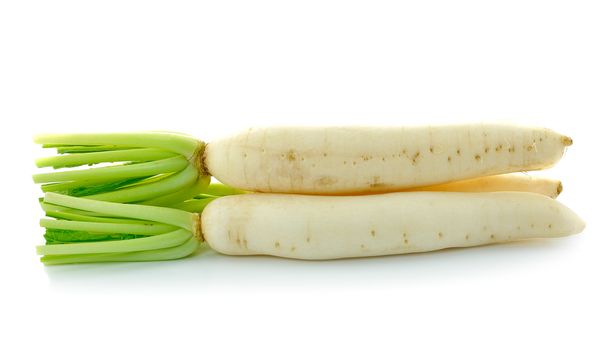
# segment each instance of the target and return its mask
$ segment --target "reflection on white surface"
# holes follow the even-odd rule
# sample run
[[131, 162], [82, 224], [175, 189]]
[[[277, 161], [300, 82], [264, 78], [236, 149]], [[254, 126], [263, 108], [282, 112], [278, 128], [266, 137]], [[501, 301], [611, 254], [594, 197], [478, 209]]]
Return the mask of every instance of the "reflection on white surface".
[[91, 290], [101, 292], [124, 291], [128, 288], [151, 292], [173, 290], [177, 292], [194, 292], [214, 288], [231, 289], [238, 291], [256, 288], [330, 288], [385, 286], [433, 286], [449, 284], [461, 280], [498, 278], [509, 273], [515, 274], [570, 257], [571, 250], [575, 250], [576, 236], [562, 239], [532, 240], [470, 248], [444, 250], [435, 252], [381, 257], [323, 261], [304, 261], [262, 256], [224, 256], [204, 247], [192, 257], [180, 260], [163, 262], [85, 264], [75, 265], [45, 267], [51, 286], [55, 289], [75, 291]]

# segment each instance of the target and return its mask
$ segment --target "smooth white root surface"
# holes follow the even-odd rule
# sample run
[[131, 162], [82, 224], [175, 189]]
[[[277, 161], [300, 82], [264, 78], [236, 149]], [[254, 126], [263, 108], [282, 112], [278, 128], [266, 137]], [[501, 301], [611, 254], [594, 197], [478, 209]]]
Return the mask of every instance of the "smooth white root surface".
[[555, 198], [562, 192], [563, 187], [561, 181], [553, 179], [522, 174], [502, 174], [455, 182], [445, 184], [414, 188], [411, 191], [435, 191], [458, 192], [498, 192], [505, 191], [528, 192], [536, 193]]
[[381, 193], [403, 190], [414, 187], [438, 184], [484, 176], [552, 167], [563, 155], [565, 147], [572, 143], [571, 139], [548, 129], [505, 125], [471, 124], [466, 125], [419, 127], [280, 127], [251, 129], [233, 136], [209, 143], [204, 154], [204, 162], [210, 173], [220, 181], [235, 188], [259, 192], [322, 194]]
[[585, 224], [574, 212], [556, 201], [542, 195], [518, 192], [476, 193], [407, 192], [362, 196], [318, 196], [271, 194], [251, 194], [231, 196], [216, 199], [206, 207], [202, 214], [202, 228], [206, 240], [213, 249], [221, 253], [233, 255], [269, 255], [300, 259], [329, 259], [372, 256], [431, 251], [452, 247], [464, 247], [531, 238], [543, 238], [566, 236], [582, 231]]

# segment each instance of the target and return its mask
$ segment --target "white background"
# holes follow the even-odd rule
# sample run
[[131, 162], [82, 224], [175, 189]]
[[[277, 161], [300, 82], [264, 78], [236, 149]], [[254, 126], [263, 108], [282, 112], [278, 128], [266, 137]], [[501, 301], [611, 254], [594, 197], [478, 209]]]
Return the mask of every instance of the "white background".
[[[613, 348], [615, 240], [612, 223], [613, 130], [610, 123], [615, 114], [615, 12], [612, 1], [287, 1], [120, 1], [3, 1], [0, 6], [0, 115], [2, 122], [2, 176], [0, 308], [2, 348], [94, 349], [147, 348], [183, 349], [240, 347], [247, 348], [461, 348]], [[37, 132], [164, 130], [184, 131], [206, 140], [254, 125], [301, 124], [417, 124], [470, 121], [509, 121], [546, 126], [573, 137], [575, 143], [558, 166], [545, 173], [565, 181], [561, 200], [588, 221], [584, 233], [570, 238], [402, 256], [322, 262], [304, 262], [262, 257], [250, 258], [225, 257], [206, 250], [189, 259], [171, 262], [44, 267], [35, 257], [34, 246], [43, 240], [37, 221], [42, 214], [37, 206], [38, 188], [31, 183], [33, 159], [43, 154], [30, 140]]]

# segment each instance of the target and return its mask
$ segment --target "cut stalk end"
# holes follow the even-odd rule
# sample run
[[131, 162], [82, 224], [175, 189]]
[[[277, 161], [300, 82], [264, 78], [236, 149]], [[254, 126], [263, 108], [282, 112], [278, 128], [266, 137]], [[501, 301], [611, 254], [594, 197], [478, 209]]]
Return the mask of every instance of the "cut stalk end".
[[37, 248], [37, 253], [43, 255], [41, 261], [47, 264], [57, 264], [114, 261], [146, 261], [176, 259], [192, 254], [204, 240], [201, 230], [199, 214], [210, 201], [221, 196], [242, 193], [227, 186], [217, 184], [210, 192], [209, 187], [211, 178], [203, 164], [206, 144], [186, 135], [161, 132], [143, 133], [40, 135], [33, 139], [45, 148], [54, 148], [58, 155], [37, 160], [36, 166], [63, 170], [33, 175], [34, 182], [40, 184], [45, 196], [41, 206], [49, 219], [41, 219], [41, 226], [45, 228], [46, 244]]
[[[164, 206], [171, 206], [192, 198], [179, 196], [178, 193], [188, 194], [190, 189], [196, 187], [202, 188], [203, 178], [208, 184], [209, 176], [201, 163], [205, 146], [203, 142], [185, 135], [165, 132], [147, 132], [143, 133], [36, 135], [34, 141], [46, 148], [54, 148], [59, 155], [36, 160], [36, 166], [41, 167], [50, 167], [54, 169], [70, 169], [37, 174], [33, 176], [34, 183], [40, 183], [43, 192], [54, 192], [74, 196], [121, 203], [132, 203], [153, 201], [161, 197], [168, 196]], [[170, 198], [177, 202], [169, 203]]]
[[54, 219], [41, 219], [41, 226], [46, 228], [46, 244], [37, 248], [37, 253], [44, 256], [40, 260], [46, 264], [58, 264], [115, 261], [146, 261], [176, 259], [192, 254], [199, 246], [200, 231], [195, 224], [199, 219], [199, 215], [175, 209], [141, 205], [112, 203], [63, 195], [55, 193], [47, 193], [43, 205], [47, 216]]
[[227, 186], [218, 184], [210, 192], [205, 188], [201, 194], [175, 205], [162, 204], [168, 207], [134, 204], [115, 203], [85, 198], [81, 198], [50, 192], [46, 193], [40, 205], [48, 217], [40, 220], [40, 225], [45, 228], [45, 245], [37, 247], [37, 254], [42, 255], [41, 262], [50, 265], [76, 263], [124, 261], [148, 261], [176, 259], [190, 255], [197, 250], [199, 244], [205, 241], [201, 226], [200, 213], [206, 205], [220, 196], [237, 194], [241, 192]]

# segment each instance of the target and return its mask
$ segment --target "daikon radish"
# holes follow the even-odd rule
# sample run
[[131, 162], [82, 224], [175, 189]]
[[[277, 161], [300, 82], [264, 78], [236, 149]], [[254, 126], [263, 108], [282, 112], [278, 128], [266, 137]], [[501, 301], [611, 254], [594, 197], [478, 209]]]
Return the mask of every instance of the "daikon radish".
[[548, 129], [496, 124], [469, 124], [463, 125], [412, 127], [288, 127], [256, 128], [205, 144], [186, 135], [170, 133], [41, 135], [34, 140], [65, 155], [39, 159], [37, 166], [59, 168], [110, 163], [114, 166], [62, 171], [34, 175], [35, 182], [43, 184], [43, 190], [108, 201], [131, 203], [147, 203], [162, 196], [173, 195], [155, 205], [164, 205], [191, 197], [207, 186], [210, 174], [231, 187], [248, 191], [310, 194], [349, 194], [391, 192], [491, 175], [552, 167], [562, 156], [566, 147], [572, 144], [572, 139]]
[[212, 142], [207, 145], [204, 155], [206, 167], [210, 173], [223, 183], [234, 187], [252, 191], [315, 194], [344, 194], [370, 192], [389, 192], [489, 175], [548, 168], [554, 165], [562, 156], [566, 147], [572, 144], [571, 139], [548, 129], [489, 124], [460, 125], [425, 127], [356, 127], [300, 128], [296, 127], [252, 129], [232, 137]]
[[555, 198], [562, 192], [563, 188], [561, 181], [537, 176], [522, 174], [503, 174], [476, 178], [473, 179], [437, 185], [413, 188], [412, 191], [434, 191], [457, 192], [499, 192], [503, 191], [528, 192], [542, 194], [550, 197]]
[[358, 196], [318, 196], [283, 194], [243, 194], [221, 197], [210, 202], [200, 215], [175, 209], [129, 204], [110, 203], [50, 193], [46, 193], [43, 207], [49, 215], [60, 220], [42, 220], [41, 225], [47, 228], [47, 245], [37, 247], [43, 262], [47, 264], [112, 261], [139, 261], [175, 259], [190, 255], [197, 249], [200, 241], [206, 241], [211, 248], [221, 253], [233, 255], [266, 255], [309, 260], [361, 257], [431, 251], [447, 248], [475, 246], [523, 239], [560, 237], [577, 233], [583, 230], [584, 222], [571, 210], [554, 200], [542, 195], [521, 192], [473, 193], [437, 192], [403, 192], [399, 193]]
[[513, 192], [479, 193], [407, 192], [364, 196], [313, 196], [270, 194], [252, 194], [224, 197], [210, 203], [202, 213], [202, 230], [206, 240], [212, 249], [225, 254], [236, 255], [256, 255], [261, 254], [300, 259], [332, 259], [423, 252], [455, 247], [466, 247], [524, 239], [560, 237], [581, 232], [585, 223], [568, 208], [545, 196], [531, 193]]

